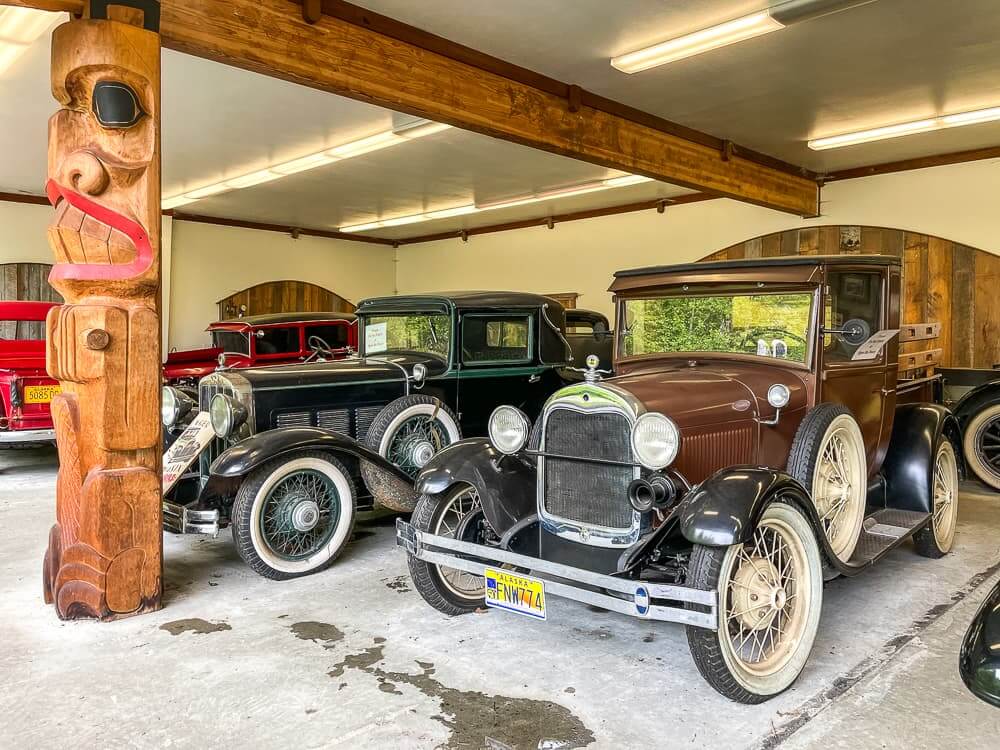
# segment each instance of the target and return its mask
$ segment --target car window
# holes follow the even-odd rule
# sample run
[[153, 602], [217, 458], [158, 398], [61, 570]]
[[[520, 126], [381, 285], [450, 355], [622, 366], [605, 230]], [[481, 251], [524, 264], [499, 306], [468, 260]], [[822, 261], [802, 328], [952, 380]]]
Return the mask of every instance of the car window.
[[261, 329], [257, 332], [256, 353], [261, 356], [295, 353], [300, 352], [299, 327], [290, 328], [269, 328]]
[[859, 347], [880, 329], [882, 291], [881, 274], [876, 272], [838, 271], [829, 274], [824, 319], [824, 358], [827, 363], [849, 362]]
[[530, 316], [490, 316], [468, 315], [463, 320], [462, 339], [463, 361], [472, 364], [523, 362], [531, 359], [530, 348]]
[[346, 347], [349, 341], [348, 334], [348, 326], [344, 325], [330, 324], [326, 325], [305, 326], [305, 336], [308, 349], [310, 339], [314, 337], [319, 338], [329, 349], [341, 349]]
[[212, 331], [213, 346], [220, 348], [223, 352], [239, 354], [246, 356], [250, 355], [249, 340], [246, 333], [232, 331], [221, 330], [217, 331]]

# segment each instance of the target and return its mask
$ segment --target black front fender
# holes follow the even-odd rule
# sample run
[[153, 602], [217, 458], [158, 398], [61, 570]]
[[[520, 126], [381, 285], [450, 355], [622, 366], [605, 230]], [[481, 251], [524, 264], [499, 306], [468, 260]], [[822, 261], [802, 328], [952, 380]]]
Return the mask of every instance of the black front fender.
[[502, 535], [516, 523], [535, 513], [536, 475], [534, 463], [516, 455], [504, 455], [495, 450], [487, 438], [472, 438], [457, 442], [435, 455], [417, 476], [416, 488], [421, 494], [439, 495], [459, 483], [469, 484], [478, 490], [485, 516], [496, 533]]
[[313, 427], [295, 427], [274, 429], [256, 434], [240, 442], [222, 453], [212, 464], [210, 470], [212, 476], [227, 479], [242, 477], [272, 459], [306, 450], [319, 450], [337, 454], [348, 455], [368, 462], [389, 473], [408, 484], [412, 484], [412, 479], [386, 459], [354, 439], [341, 433]]
[[964, 431], [966, 424], [978, 413], [986, 408], [1000, 403], [1000, 380], [994, 380], [975, 387], [959, 399], [952, 407], [952, 411]]
[[961, 474], [963, 466], [961, 432], [958, 422], [946, 407], [928, 403], [902, 405], [895, 411], [892, 433], [887, 454], [883, 463], [882, 472], [886, 481], [886, 507], [930, 513], [935, 452], [939, 441], [943, 436], [952, 441]]
[[822, 526], [807, 492], [801, 484], [785, 472], [768, 468], [736, 467], [721, 470], [695, 487], [684, 500], [678, 514], [681, 532], [690, 543], [708, 546], [721, 547], [749, 541], [760, 518], [768, 504], [777, 499], [799, 506], [822, 538]]

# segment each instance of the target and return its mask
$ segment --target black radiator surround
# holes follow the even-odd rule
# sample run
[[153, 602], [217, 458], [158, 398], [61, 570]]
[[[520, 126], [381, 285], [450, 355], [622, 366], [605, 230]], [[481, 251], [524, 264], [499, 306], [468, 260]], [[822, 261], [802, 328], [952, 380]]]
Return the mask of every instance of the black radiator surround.
[[618, 561], [623, 551], [623, 548], [611, 548], [594, 546], [575, 542], [561, 538], [541, 528], [538, 537], [538, 558], [608, 575], [616, 573], [618, 569]]

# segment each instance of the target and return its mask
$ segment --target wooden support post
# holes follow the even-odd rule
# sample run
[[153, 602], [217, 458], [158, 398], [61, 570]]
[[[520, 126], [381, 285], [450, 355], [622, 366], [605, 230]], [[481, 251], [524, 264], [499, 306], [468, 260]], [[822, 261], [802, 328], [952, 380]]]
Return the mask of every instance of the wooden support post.
[[67, 303], [51, 311], [47, 321], [47, 369], [63, 388], [52, 404], [60, 462], [55, 520], [44, 562], [44, 594], [62, 619], [93, 618], [108, 620], [159, 609], [162, 577], [160, 379], [160, 39], [157, 33], [159, 7], [153, 0], [115, 0], [114, 4], [144, 9], [144, 28], [106, 19], [108, 2], [93, 2], [89, 18], [64, 23], [53, 33], [51, 82], [53, 94], [62, 107], [50, 120], [47, 194], [55, 212], [47, 234], [56, 259], [49, 279]]

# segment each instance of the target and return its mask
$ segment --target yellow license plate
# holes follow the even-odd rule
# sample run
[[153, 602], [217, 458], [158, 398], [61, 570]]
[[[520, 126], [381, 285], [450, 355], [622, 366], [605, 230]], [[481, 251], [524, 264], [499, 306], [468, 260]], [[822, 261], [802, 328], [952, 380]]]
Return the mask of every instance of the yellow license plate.
[[485, 602], [487, 606], [503, 609], [538, 619], [546, 619], [544, 582], [539, 579], [506, 571], [487, 568], [485, 572]]
[[24, 390], [24, 402], [27, 404], [37, 404], [50, 403], [55, 395], [61, 393], [61, 387], [58, 385], [34, 385], [32, 386], [26, 386]]

